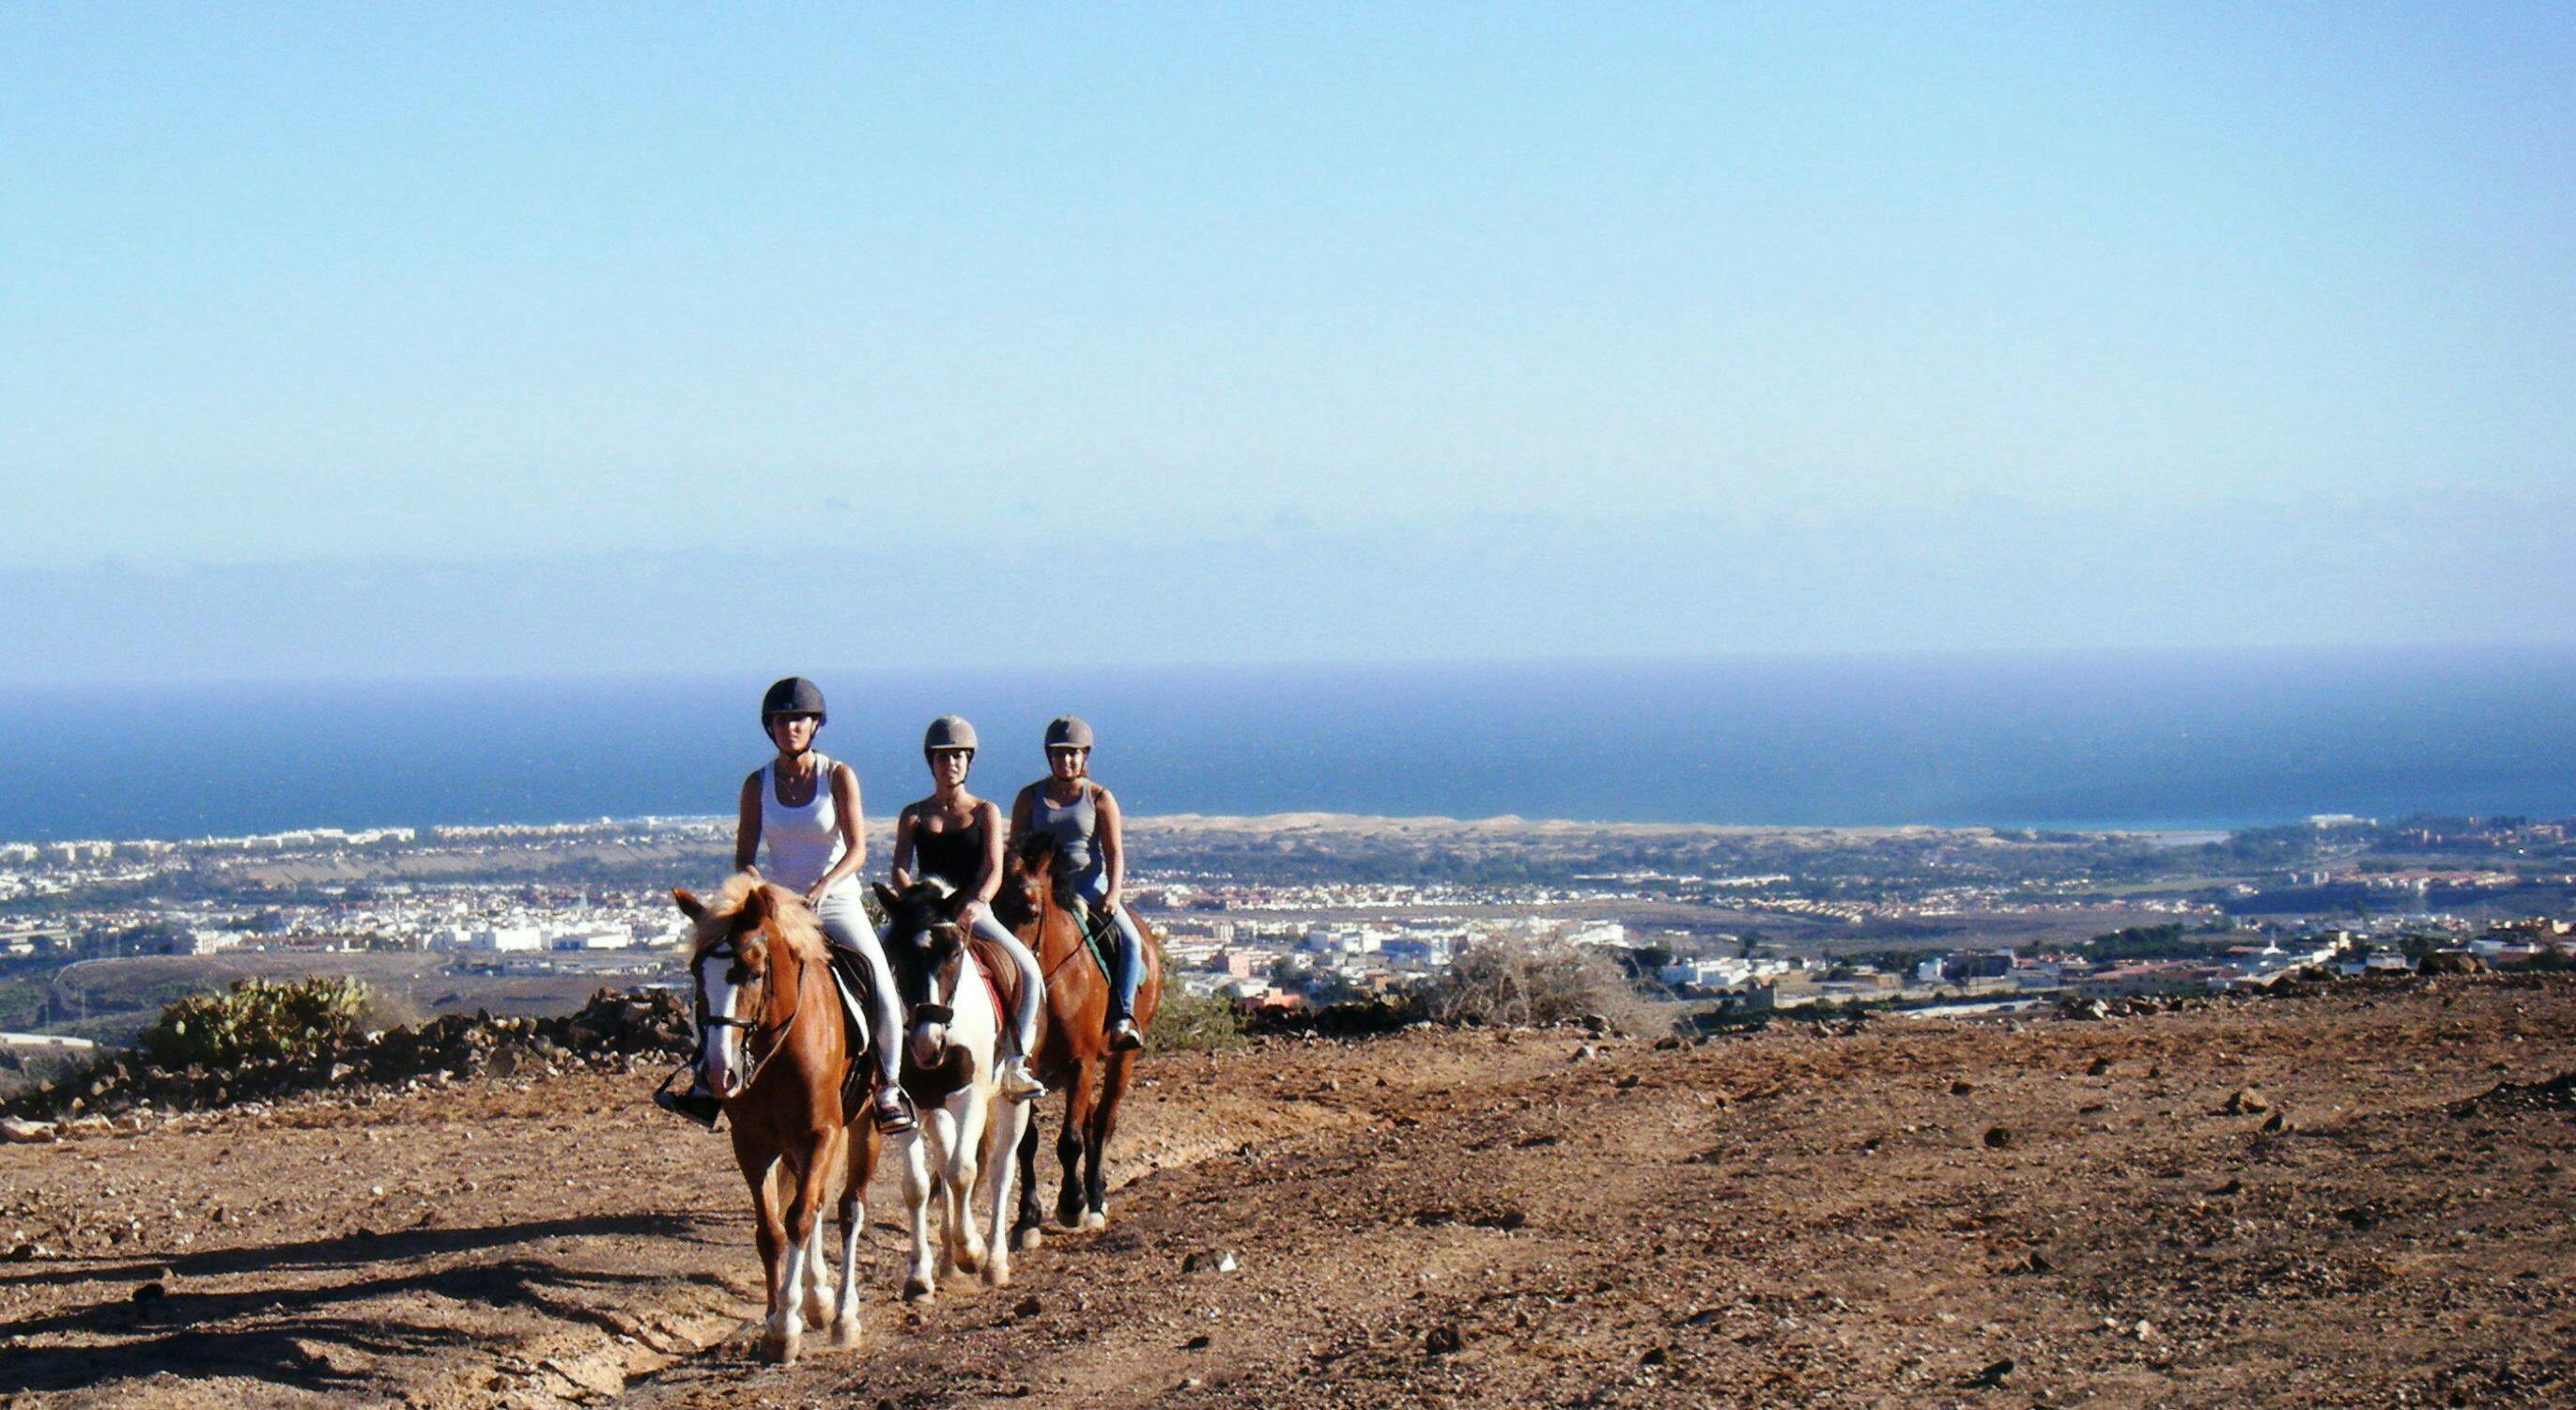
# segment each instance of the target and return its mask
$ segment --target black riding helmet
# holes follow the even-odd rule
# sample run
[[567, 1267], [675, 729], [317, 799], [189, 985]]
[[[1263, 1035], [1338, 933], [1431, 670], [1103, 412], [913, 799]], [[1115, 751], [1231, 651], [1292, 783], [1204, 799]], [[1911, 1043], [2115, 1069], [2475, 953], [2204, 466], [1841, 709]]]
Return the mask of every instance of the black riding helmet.
[[778, 681], [769, 687], [763, 698], [761, 709], [761, 722], [765, 732], [772, 717], [780, 715], [810, 714], [816, 717], [818, 726], [828, 721], [824, 697], [818, 686], [806, 678], [792, 676]]

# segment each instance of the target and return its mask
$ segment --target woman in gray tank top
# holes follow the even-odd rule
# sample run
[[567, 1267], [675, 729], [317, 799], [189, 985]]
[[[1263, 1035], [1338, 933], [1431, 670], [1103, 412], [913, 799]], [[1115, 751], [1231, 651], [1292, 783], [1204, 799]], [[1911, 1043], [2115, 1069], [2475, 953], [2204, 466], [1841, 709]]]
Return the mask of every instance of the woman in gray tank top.
[[1124, 860], [1122, 818], [1113, 794], [1088, 776], [1087, 762], [1093, 739], [1089, 726], [1077, 717], [1064, 716], [1050, 723], [1045, 737], [1050, 776], [1022, 789], [1014, 805], [1012, 840], [1044, 832], [1056, 838], [1058, 875], [1091, 905], [1112, 918], [1118, 939], [1109, 1027], [1113, 1048], [1125, 1050], [1143, 1046], [1133, 1016], [1135, 998], [1143, 977], [1143, 939], [1123, 904]]

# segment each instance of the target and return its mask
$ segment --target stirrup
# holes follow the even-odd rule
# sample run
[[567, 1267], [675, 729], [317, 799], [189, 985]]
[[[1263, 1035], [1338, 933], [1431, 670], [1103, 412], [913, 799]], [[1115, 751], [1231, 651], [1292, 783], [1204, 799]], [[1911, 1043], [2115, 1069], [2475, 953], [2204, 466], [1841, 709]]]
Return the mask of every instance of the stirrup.
[[881, 1097], [871, 1102], [871, 1112], [877, 1128], [882, 1134], [895, 1135], [908, 1133], [918, 1128], [917, 1112], [909, 1095], [900, 1086], [881, 1089], [881, 1093], [891, 1093], [896, 1109], [890, 1111]]

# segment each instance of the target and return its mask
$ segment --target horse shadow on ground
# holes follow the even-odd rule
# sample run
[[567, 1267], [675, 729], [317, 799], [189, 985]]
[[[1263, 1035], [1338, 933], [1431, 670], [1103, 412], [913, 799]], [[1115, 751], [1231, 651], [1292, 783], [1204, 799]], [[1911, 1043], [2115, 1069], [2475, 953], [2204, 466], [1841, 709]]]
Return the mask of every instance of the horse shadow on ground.
[[[411, 1357], [490, 1339], [465, 1328], [377, 1317], [349, 1304], [412, 1295], [495, 1310], [521, 1308], [616, 1335], [628, 1330], [592, 1304], [603, 1293], [652, 1285], [696, 1284], [724, 1290], [716, 1275], [583, 1271], [524, 1255], [371, 1278], [362, 1275], [371, 1265], [500, 1249], [546, 1239], [591, 1236], [690, 1237], [703, 1221], [679, 1215], [633, 1214], [302, 1242], [100, 1267], [15, 1282], [95, 1282], [107, 1296], [87, 1306], [0, 1324], [0, 1337], [74, 1336], [74, 1346], [16, 1346], [0, 1362], [0, 1395], [68, 1391], [141, 1376], [248, 1378], [314, 1392], [357, 1392], [373, 1382], [376, 1361]], [[328, 1272], [339, 1268], [362, 1276], [323, 1287], [252, 1286], [200, 1293], [185, 1286], [190, 1277]], [[167, 1269], [176, 1276], [160, 1295], [137, 1303], [135, 1279]]]

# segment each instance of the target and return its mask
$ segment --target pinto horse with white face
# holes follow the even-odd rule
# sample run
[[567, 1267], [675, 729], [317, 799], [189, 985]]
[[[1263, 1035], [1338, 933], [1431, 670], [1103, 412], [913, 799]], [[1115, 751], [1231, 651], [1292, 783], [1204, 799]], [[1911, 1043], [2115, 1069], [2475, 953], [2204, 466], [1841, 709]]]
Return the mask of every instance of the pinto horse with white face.
[[[1005, 863], [1004, 882], [993, 903], [996, 916], [1035, 954], [1045, 979], [1047, 1008], [1032, 1066], [1047, 1086], [1066, 1093], [1066, 1109], [1056, 1148], [1063, 1171], [1056, 1216], [1066, 1228], [1097, 1229], [1106, 1225], [1106, 1148], [1113, 1135], [1138, 1053], [1112, 1048], [1107, 1032], [1112, 982], [1092, 942], [1085, 938], [1081, 913], [1068, 907], [1054, 881], [1057, 839], [1041, 831], [1025, 838]], [[1022, 1251], [1043, 1245], [1036, 1191], [1036, 1124], [1030, 1121], [1020, 1141], [1020, 1162], [1029, 1169], [1013, 1231]], [[1132, 1015], [1139, 1027], [1149, 1026], [1159, 1007], [1161, 976], [1158, 936], [1139, 919], [1144, 971]]]
[[[888, 919], [884, 947], [909, 1019], [903, 1063], [904, 1085], [922, 1115], [919, 1129], [896, 1140], [911, 1214], [913, 1261], [902, 1293], [907, 1302], [931, 1299], [940, 1283], [959, 1272], [982, 1273], [987, 1285], [1003, 1286], [1010, 1277], [1007, 1220], [1020, 1133], [1027, 1120], [1026, 1103], [995, 1101], [1003, 1021], [1017, 997], [1018, 972], [996, 949], [968, 938], [951, 917], [955, 891], [943, 879], [925, 877], [899, 894], [881, 883], [872, 888]], [[943, 1227], [935, 1259], [929, 1227], [935, 1196]]]
[[[754, 1197], [758, 1247], [768, 1275], [768, 1313], [763, 1353], [785, 1363], [798, 1358], [806, 1324], [830, 1322], [833, 1345], [854, 1345], [859, 1332], [855, 1254], [864, 1221], [864, 1189], [878, 1157], [879, 1137], [869, 1121], [851, 1122], [842, 1098], [850, 1062], [841, 1001], [830, 973], [825, 939], [812, 911], [794, 894], [745, 872], [732, 877], [711, 902], [679, 889], [671, 894], [693, 925], [689, 943], [704, 1081], [730, 1121], [734, 1154]], [[844, 1243], [836, 1304], [821, 1215], [836, 1178]]]

